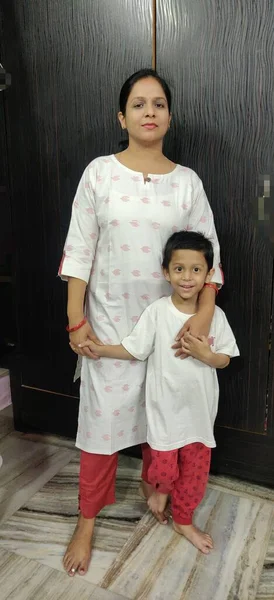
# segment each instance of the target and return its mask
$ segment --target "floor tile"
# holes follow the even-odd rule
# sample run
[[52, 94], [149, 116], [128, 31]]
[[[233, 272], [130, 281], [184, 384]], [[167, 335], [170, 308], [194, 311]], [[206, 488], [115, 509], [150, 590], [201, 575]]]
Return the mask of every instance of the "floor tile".
[[[74, 452], [72, 460], [26, 502], [24, 506], [9, 518], [0, 528], [0, 547], [54, 568], [63, 572], [62, 558], [77, 521], [78, 509], [78, 491], [79, 453]], [[85, 579], [95, 584], [99, 584], [125, 544], [134, 531], [136, 525], [146, 512], [146, 505], [138, 494], [138, 484], [140, 477], [140, 462], [120, 455], [118, 470], [116, 494], [116, 504], [105, 508], [96, 522], [93, 544], [92, 562]]]
[[76, 600], [74, 599], [84, 600], [97, 599], [93, 592], [96, 592], [95, 586], [85, 581], [79, 577], [69, 578], [65, 573], [61, 573], [49, 567], [39, 564], [35, 561], [22, 557], [10, 552], [0, 549], [0, 570], [1, 592], [1, 600]]
[[165, 600], [170, 597], [174, 600], [232, 600], [255, 600], [260, 575], [273, 521], [273, 506], [260, 500], [236, 496], [225, 491], [214, 490], [209, 487], [205, 499], [197, 510], [196, 521], [198, 527], [209, 532], [214, 539], [215, 549], [209, 556], [202, 555], [182, 537], [174, 532], [171, 525], [166, 527], [157, 524], [148, 512], [137, 526], [133, 534], [106, 575], [101, 586], [134, 600]]
[[62, 467], [70, 461], [73, 454], [70, 450], [48, 445], [22, 440], [17, 433], [13, 432], [0, 439], [0, 453], [3, 459], [3, 464], [1, 468], [0, 491], [0, 523], [2, 523], [31, 498], [35, 492], [54, 476]]

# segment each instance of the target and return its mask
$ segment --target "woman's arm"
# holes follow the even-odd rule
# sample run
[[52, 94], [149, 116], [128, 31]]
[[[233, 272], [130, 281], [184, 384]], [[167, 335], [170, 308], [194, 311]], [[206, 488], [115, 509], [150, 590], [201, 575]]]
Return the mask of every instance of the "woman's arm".
[[[68, 294], [67, 311], [69, 328], [72, 328], [78, 325], [84, 318], [84, 305], [86, 286], [87, 285], [85, 281], [72, 277], [68, 277]], [[75, 353], [94, 359], [97, 358], [96, 354], [92, 352], [90, 348], [86, 347], [82, 349], [78, 345], [88, 340], [101, 344], [90, 324], [87, 321], [82, 327], [74, 332], [69, 333], [70, 346]]]
[[208, 336], [215, 309], [215, 305], [216, 293], [214, 289], [209, 287], [204, 287], [201, 291], [199, 295], [198, 304], [198, 310], [194, 321], [194, 316], [192, 322], [189, 318], [188, 322], [183, 329], [183, 334], [189, 330], [192, 334], [197, 336], [202, 335]]
[[[93, 163], [86, 168], [81, 178], [73, 203], [70, 224], [62, 258], [58, 273], [62, 279], [68, 281], [68, 291], [67, 314], [70, 328], [77, 326], [84, 319], [84, 307], [86, 287], [89, 281], [93, 262], [96, 252], [97, 242], [99, 235], [99, 230], [96, 213], [96, 206], [94, 192], [96, 184], [96, 169]], [[88, 339], [92, 339], [100, 344], [90, 324], [87, 321], [81, 328], [69, 334], [70, 346], [75, 353], [87, 356], [90, 358], [97, 358], [88, 347], [82, 350], [77, 346]]]
[[204, 336], [208, 337], [215, 309], [215, 303], [216, 293], [214, 288], [204, 287], [199, 294], [199, 308], [196, 315], [187, 320], [183, 328], [179, 331], [175, 342], [172, 347], [172, 348], [176, 350], [175, 356], [177, 357], [186, 358], [183, 348], [182, 343], [185, 333], [190, 332], [194, 337]]
[[67, 309], [68, 323], [70, 328], [75, 326], [83, 320], [84, 314], [84, 303], [86, 287], [87, 286], [86, 282], [80, 279], [73, 277], [68, 277], [68, 294]]
[[[220, 259], [220, 250], [219, 243], [215, 227], [213, 214], [201, 181], [197, 175], [193, 172], [192, 177], [192, 187], [193, 191], [192, 198], [192, 207], [189, 216], [188, 228], [194, 231], [201, 233], [210, 240], [213, 246], [214, 254], [214, 274], [212, 278], [212, 283], [214, 283], [220, 288], [223, 283], [223, 276]], [[183, 328], [179, 331], [173, 348], [178, 350], [174, 356], [182, 356], [183, 352], [180, 341], [184, 334], [189, 331], [195, 336], [208, 336], [215, 308], [216, 291], [212, 288], [204, 287], [199, 296], [197, 313], [186, 322]]]

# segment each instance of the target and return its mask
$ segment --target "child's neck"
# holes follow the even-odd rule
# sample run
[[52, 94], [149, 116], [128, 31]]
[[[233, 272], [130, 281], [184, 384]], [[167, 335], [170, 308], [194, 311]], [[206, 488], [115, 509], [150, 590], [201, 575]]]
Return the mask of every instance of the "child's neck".
[[173, 303], [178, 310], [183, 313], [188, 314], [194, 314], [197, 312], [198, 308], [198, 294], [197, 294], [191, 298], [187, 299], [183, 299], [175, 292], [174, 291], [171, 297]]

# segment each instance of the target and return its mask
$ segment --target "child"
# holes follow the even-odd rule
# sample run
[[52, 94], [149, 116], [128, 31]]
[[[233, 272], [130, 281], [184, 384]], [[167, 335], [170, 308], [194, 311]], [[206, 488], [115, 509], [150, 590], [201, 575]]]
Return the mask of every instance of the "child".
[[206, 555], [214, 547], [211, 537], [194, 526], [192, 520], [194, 511], [204, 496], [210, 467], [211, 449], [216, 446], [213, 431], [214, 422], [217, 413], [219, 389], [216, 369], [228, 366], [231, 357], [239, 355], [234, 336], [223, 311], [216, 306], [209, 338], [194, 338], [189, 332], [184, 336], [183, 347], [186, 357], [183, 361], [175, 357], [171, 346], [179, 329], [197, 309], [199, 293], [213, 275], [213, 250], [211, 242], [200, 233], [181, 231], [172, 235], [166, 243], [162, 265], [165, 278], [170, 282], [173, 291], [171, 296], [159, 299], [146, 308], [130, 335], [123, 339], [121, 345], [98, 346], [90, 340], [80, 346], [89, 346], [98, 356], [111, 358], [148, 360], [146, 386], [147, 438], [150, 448], [151, 460], [148, 472], [142, 474], [142, 478], [154, 487], [147, 503], [157, 517], [163, 516], [169, 493], [171, 495], [173, 524], [174, 530], [183, 535]]

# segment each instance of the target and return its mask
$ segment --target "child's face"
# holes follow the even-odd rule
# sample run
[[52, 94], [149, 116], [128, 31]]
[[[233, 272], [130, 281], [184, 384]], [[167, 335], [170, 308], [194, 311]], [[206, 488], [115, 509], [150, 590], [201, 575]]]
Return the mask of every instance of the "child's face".
[[170, 283], [174, 291], [183, 299], [190, 299], [199, 293], [206, 282], [209, 282], [214, 272], [214, 269], [208, 271], [208, 265], [202, 252], [191, 250], [178, 250], [173, 251], [171, 260], [168, 271], [164, 270], [165, 277]]

